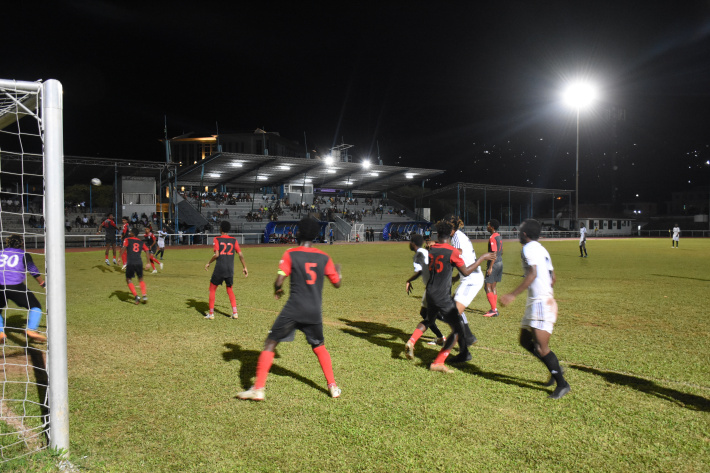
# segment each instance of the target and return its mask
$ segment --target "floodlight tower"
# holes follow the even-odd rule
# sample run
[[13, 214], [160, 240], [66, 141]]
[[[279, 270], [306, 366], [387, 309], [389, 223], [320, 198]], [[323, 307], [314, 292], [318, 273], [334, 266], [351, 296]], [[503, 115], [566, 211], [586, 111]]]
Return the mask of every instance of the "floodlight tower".
[[595, 87], [588, 83], [578, 82], [572, 84], [565, 90], [564, 95], [565, 102], [572, 107], [576, 109], [576, 173], [575, 196], [576, 201], [575, 206], [575, 224], [579, 225], [579, 136], [580, 110], [589, 106], [597, 97], [597, 92]]

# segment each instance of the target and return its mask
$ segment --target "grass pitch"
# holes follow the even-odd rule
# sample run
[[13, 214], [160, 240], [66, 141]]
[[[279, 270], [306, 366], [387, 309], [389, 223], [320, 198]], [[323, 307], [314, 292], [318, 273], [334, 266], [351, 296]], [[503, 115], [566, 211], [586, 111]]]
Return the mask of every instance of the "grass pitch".
[[[215, 321], [205, 321], [210, 273], [204, 271], [211, 249], [167, 250], [163, 273], [146, 275], [149, 304], [134, 306], [121, 271], [103, 264], [103, 252], [67, 253], [69, 387], [71, 458], [78, 467], [100, 472], [369, 471], [675, 471], [702, 472], [710, 470], [710, 315], [710, 241], [685, 239], [673, 250], [668, 239], [588, 240], [589, 259], [578, 258], [577, 240], [543, 242], [556, 265], [559, 318], [550, 345], [566, 368], [572, 392], [559, 401], [547, 400], [547, 369], [516, 344], [525, 301], [524, 294], [492, 320], [481, 316], [489, 307], [482, 290], [466, 313], [479, 342], [472, 350], [473, 360], [449, 375], [427, 371], [439, 347], [426, 345], [430, 332], [416, 345], [414, 362], [404, 359], [403, 345], [416, 326], [423, 287], [419, 279], [411, 296], [404, 292], [404, 282], [412, 274], [411, 253], [404, 243], [319, 246], [343, 266], [343, 287], [337, 291], [326, 282], [323, 307], [326, 343], [343, 396], [331, 400], [317, 360], [300, 332], [293, 343], [280, 343], [268, 381], [264, 403], [238, 401], [235, 394], [252, 385], [256, 361], [268, 330], [284, 302], [273, 300], [273, 282], [284, 245], [243, 248], [250, 275], [245, 280], [238, 271], [234, 278], [240, 319], [232, 320], [226, 291], [218, 289]], [[520, 243], [505, 241], [504, 276], [498, 293], [509, 292], [521, 281]], [[41, 456], [5, 465], [18, 471], [48, 468], [52, 460]], [[474, 242], [479, 255], [485, 250], [485, 242]]]

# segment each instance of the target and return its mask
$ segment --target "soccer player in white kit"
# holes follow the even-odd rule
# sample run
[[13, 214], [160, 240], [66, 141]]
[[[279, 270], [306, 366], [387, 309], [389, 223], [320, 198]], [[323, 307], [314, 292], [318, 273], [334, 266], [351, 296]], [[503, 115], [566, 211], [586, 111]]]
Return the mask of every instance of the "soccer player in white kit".
[[586, 242], [586, 236], [587, 230], [584, 223], [582, 221], [580, 224], [580, 239], [579, 243], [580, 253], [580, 257], [587, 257]]
[[[476, 338], [470, 330], [467, 319], [464, 312], [484, 285], [484, 276], [479, 266], [469, 276], [461, 277], [460, 282], [454, 297], [454, 301], [464, 324], [464, 328], [466, 335], [466, 340], [459, 340], [459, 345], [460, 353], [456, 356], [448, 358], [447, 362], [451, 363], [464, 362], [472, 358], [468, 350], [468, 346], [476, 342]], [[451, 236], [451, 245], [459, 250], [466, 267], [476, 262], [476, 253], [470, 240], [459, 228], [464, 225], [456, 216], [449, 216], [447, 219], [451, 221], [454, 229]]]
[[556, 279], [550, 256], [546, 249], [537, 241], [540, 234], [541, 226], [536, 220], [528, 219], [520, 226], [519, 235], [520, 241], [523, 246], [521, 256], [524, 273], [524, 281], [510, 293], [501, 297], [500, 301], [503, 306], [510, 305], [517, 295], [528, 289], [528, 295], [525, 313], [521, 322], [520, 345], [544, 363], [550, 372], [551, 378], [546, 385], [550, 385], [556, 382], [556, 388], [548, 397], [552, 399], [559, 399], [570, 392], [570, 385], [565, 379], [557, 357], [549, 348], [549, 341], [555, 323], [557, 319], [557, 304], [553, 295], [553, 286]]
[[676, 222], [672, 230], [672, 248], [677, 248], [679, 244], [679, 238], [681, 230], [680, 229], [677, 223]]

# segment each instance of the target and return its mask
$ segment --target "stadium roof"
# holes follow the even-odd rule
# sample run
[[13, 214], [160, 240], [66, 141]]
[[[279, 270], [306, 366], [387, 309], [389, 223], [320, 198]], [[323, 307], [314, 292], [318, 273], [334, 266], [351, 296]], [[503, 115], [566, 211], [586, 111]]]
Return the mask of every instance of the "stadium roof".
[[193, 165], [178, 171], [178, 185], [208, 186], [212, 188], [223, 185], [250, 189], [267, 185], [294, 184], [311, 184], [316, 188], [327, 188], [367, 192], [379, 192], [410, 184], [442, 174], [443, 170], [373, 164], [365, 168], [362, 163], [342, 162], [327, 163], [325, 160], [222, 152], [209, 156]]

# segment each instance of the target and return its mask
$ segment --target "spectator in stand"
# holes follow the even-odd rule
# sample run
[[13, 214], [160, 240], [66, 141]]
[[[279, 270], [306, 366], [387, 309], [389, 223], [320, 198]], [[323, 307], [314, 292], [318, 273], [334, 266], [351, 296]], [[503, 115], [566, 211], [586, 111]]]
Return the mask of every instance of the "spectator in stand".
[[71, 225], [69, 219], [65, 219], [65, 228], [66, 232], [70, 232], [71, 230]]

